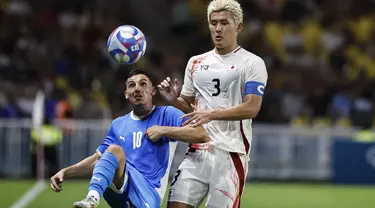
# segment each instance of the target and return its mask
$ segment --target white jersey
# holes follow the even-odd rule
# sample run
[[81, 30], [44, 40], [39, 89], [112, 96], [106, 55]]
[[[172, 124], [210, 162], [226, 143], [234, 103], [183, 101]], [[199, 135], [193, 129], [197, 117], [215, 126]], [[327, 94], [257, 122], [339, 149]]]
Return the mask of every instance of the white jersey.
[[[229, 108], [243, 103], [244, 98], [247, 93], [245, 88], [249, 86], [247, 83], [260, 83], [255, 88], [258, 95], [262, 96], [264, 92], [264, 88], [268, 78], [266, 67], [264, 61], [258, 56], [240, 47], [230, 53], [225, 55], [219, 55], [213, 50], [197, 56], [192, 57], [189, 61], [185, 72], [184, 83], [181, 94], [185, 96], [195, 97], [195, 102], [199, 109], [215, 110]], [[214, 120], [204, 125], [211, 139], [210, 144], [229, 152], [236, 152], [246, 154], [249, 152], [252, 136], [251, 123], [251, 119], [236, 121]]]

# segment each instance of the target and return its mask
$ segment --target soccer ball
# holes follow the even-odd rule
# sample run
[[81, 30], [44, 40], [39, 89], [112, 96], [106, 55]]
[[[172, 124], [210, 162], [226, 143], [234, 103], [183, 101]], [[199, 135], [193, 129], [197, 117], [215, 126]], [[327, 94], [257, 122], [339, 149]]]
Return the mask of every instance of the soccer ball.
[[124, 25], [116, 28], [111, 34], [108, 39], [107, 45], [109, 54], [119, 63], [122, 64], [133, 64], [140, 60], [141, 57], [145, 54], [146, 48], [146, 39], [142, 31], [136, 27], [131, 25]]

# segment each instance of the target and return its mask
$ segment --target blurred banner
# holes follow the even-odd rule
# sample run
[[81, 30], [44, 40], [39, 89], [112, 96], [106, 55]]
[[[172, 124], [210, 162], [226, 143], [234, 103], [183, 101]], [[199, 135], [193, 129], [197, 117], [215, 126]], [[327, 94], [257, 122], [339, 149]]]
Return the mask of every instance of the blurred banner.
[[[298, 180], [329, 181], [333, 175], [335, 182], [357, 178], [366, 182], [374, 182], [375, 170], [375, 149], [374, 144], [358, 144], [349, 141], [355, 130], [347, 129], [333, 129], [293, 128], [288, 126], [266, 125], [254, 125], [248, 179], [271, 180]], [[0, 120], [0, 176], [10, 178], [17, 178], [30, 177], [32, 168], [30, 148], [30, 132], [32, 125], [32, 120]], [[58, 146], [57, 156], [58, 168], [62, 168], [73, 164], [94, 153], [97, 147], [104, 138], [110, 124], [111, 120], [73, 120], [57, 124], [62, 128], [74, 128], [65, 134], [62, 141]], [[179, 142], [169, 176], [173, 176], [185, 154], [188, 145]], [[45, 167], [47, 174], [51, 165], [47, 159]], [[358, 176], [367, 176], [366, 181]], [[372, 167], [366, 160], [366, 153], [368, 161], [371, 161]]]
[[375, 142], [363, 143], [354, 141], [346, 140], [334, 140], [332, 147], [332, 165], [333, 169], [332, 174], [332, 182], [340, 184], [375, 184]]

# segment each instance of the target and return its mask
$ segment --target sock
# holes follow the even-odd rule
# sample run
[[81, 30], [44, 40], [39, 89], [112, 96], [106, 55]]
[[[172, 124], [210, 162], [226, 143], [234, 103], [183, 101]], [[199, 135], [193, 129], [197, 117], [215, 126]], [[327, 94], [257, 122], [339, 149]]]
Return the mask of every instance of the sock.
[[[90, 183], [89, 188], [89, 195], [95, 197], [96, 199], [97, 192], [99, 195], [99, 199], [102, 197], [104, 192], [107, 188], [112, 182], [115, 174], [115, 172], [118, 166], [118, 159], [110, 152], [105, 152], [100, 159], [96, 164], [94, 168], [92, 177]], [[92, 195], [90, 195], [91, 192]]]
[[88, 196], [89, 196], [95, 199], [97, 203], [99, 202], [100, 198], [100, 197], [99, 193], [95, 190], [90, 190], [88, 194]]

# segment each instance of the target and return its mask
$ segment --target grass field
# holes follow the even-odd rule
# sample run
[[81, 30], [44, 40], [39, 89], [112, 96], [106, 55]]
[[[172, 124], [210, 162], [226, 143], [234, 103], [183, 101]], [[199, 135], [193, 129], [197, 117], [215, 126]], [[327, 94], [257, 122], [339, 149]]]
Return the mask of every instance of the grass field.
[[[334, 186], [326, 185], [289, 184], [254, 183], [256, 184], [247, 184], [242, 201], [242, 208], [357, 208], [373, 208], [375, 205], [375, 187]], [[82, 199], [87, 192], [88, 181], [72, 181], [64, 183], [64, 190], [60, 193], [55, 193], [50, 190], [49, 186], [34, 199], [27, 207], [32, 208], [50, 207], [57, 208], [65, 208], [70, 207], [74, 201]], [[1, 194], [0, 207], [4, 208], [8, 207], [18, 200], [19, 198], [33, 186], [34, 182], [30, 181], [14, 180], [0, 180], [0, 186]], [[107, 208], [106, 202], [102, 200], [99, 208]]]

